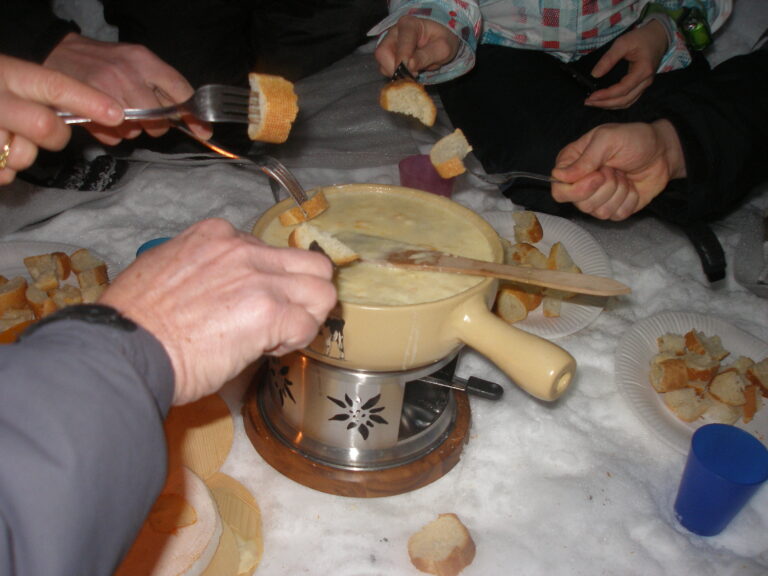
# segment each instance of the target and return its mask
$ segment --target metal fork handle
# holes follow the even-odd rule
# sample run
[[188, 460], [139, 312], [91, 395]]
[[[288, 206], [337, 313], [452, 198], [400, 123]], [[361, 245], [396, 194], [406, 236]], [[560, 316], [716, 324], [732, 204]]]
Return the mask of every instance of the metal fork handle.
[[[135, 108], [124, 109], [124, 120], [140, 120], [163, 119], [176, 116], [185, 109], [179, 105], [173, 106], [162, 107], [147, 109]], [[92, 119], [64, 112], [57, 112], [57, 116], [63, 119], [66, 124], [82, 124], [91, 122]]]
[[[238, 155], [198, 136], [193, 132], [177, 117], [173, 117], [169, 120], [175, 128], [218, 154], [230, 159], [239, 160], [253, 164], [267, 174], [273, 180], [279, 183], [291, 196], [306, 219], [308, 215], [302, 204], [309, 198], [304, 189], [291, 173], [280, 163], [270, 156], [263, 156], [256, 158]], [[273, 187], [273, 194], [277, 200], [276, 192]]]
[[477, 177], [489, 183], [499, 185], [521, 178], [525, 178], [553, 183], [562, 183], [561, 181], [551, 176], [542, 174], [524, 171], [510, 171], [503, 173], [496, 173], [486, 174], [474, 173]]

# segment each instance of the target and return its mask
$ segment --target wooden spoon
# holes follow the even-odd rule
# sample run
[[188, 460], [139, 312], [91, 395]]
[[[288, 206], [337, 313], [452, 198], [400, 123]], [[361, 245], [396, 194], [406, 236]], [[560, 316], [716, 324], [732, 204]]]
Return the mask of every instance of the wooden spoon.
[[631, 288], [613, 279], [592, 275], [496, 263], [451, 255], [429, 249], [406, 249], [389, 252], [380, 260], [364, 260], [372, 263], [420, 270], [466, 274], [504, 279], [522, 284], [539, 286], [568, 292], [602, 296], [612, 296], [631, 293]]

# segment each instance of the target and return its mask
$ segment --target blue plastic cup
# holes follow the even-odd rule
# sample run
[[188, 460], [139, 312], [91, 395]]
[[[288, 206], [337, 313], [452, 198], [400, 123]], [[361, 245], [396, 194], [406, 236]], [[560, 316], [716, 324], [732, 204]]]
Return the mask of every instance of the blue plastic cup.
[[171, 237], [158, 237], [160, 238], [155, 238], [144, 243], [137, 249], [136, 254], [137, 257], [144, 252], [152, 248], [168, 241]]
[[768, 448], [751, 434], [737, 427], [721, 424], [710, 424], [701, 427], [693, 435], [689, 454], [679, 487], [674, 509], [678, 520], [687, 530], [702, 536], [714, 536], [723, 531], [768, 477]]

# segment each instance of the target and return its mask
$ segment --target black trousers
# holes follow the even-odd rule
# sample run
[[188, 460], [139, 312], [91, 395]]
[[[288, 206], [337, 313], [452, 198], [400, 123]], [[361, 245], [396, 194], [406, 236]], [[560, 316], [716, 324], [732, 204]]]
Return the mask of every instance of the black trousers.
[[[548, 174], [554, 166], [557, 155], [562, 148], [598, 125], [611, 122], [643, 121], [652, 116], [656, 100], [669, 91], [673, 91], [706, 74], [709, 69], [706, 59], [698, 52], [687, 69], [657, 75], [653, 83], [635, 104], [624, 110], [605, 110], [584, 105], [588, 92], [556, 58], [544, 52], [481, 44], [477, 51], [476, 66], [468, 74], [439, 86], [438, 90], [446, 111], [454, 125], [462, 129], [474, 149], [476, 155], [488, 172], [502, 172], [512, 170], [526, 170]], [[518, 179], [504, 190], [504, 194], [517, 204], [539, 211], [562, 214], [573, 210], [573, 206], [557, 204], [547, 192], [549, 186]], [[606, 46], [569, 65], [586, 77], [608, 47]], [[627, 63], [623, 60], [604, 78], [599, 81], [600, 87], [612, 85], [627, 73]]]

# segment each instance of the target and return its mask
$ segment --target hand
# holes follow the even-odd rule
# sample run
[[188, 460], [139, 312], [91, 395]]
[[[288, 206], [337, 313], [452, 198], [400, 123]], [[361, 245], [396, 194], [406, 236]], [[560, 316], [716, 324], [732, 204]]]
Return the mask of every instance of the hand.
[[410, 16], [404, 16], [391, 28], [375, 50], [375, 58], [379, 62], [381, 73], [390, 78], [399, 64], [404, 61], [409, 71], [415, 75], [424, 70], [435, 70], [449, 62], [457, 55], [460, 39], [446, 27], [432, 20]]
[[71, 137], [71, 129], [56, 115], [51, 106], [89, 117], [104, 126], [116, 126], [122, 122], [123, 112], [119, 103], [105, 94], [65, 75], [22, 60], [0, 55], [0, 147], [5, 146], [13, 135], [4, 169], [0, 170], [0, 185], [8, 184], [15, 179], [16, 173], [29, 167], [34, 161], [40, 147], [50, 150], [58, 150], [64, 147]]
[[[87, 38], [71, 32], [57, 45], [44, 62], [44, 66], [67, 74], [114, 97], [125, 108], [155, 108], [166, 104], [159, 102], [155, 92], [157, 88], [175, 103], [183, 102], [193, 95], [194, 89], [181, 74], [143, 46], [112, 42], [103, 42]], [[165, 134], [170, 126], [167, 120], [148, 120], [139, 122], [126, 122], [116, 128], [90, 124], [84, 125], [98, 140], [107, 145], [117, 144], [120, 140], [134, 138], [141, 134], [142, 130], [155, 137]], [[210, 131], [204, 122], [189, 120], [190, 127], [204, 138], [210, 137]]]
[[666, 186], [670, 179], [686, 176], [683, 154], [677, 134], [672, 124], [665, 120], [660, 120], [651, 124], [638, 123], [628, 124], [608, 124], [597, 127], [563, 149], [559, 154], [552, 175], [566, 184], [552, 184], [552, 196], [558, 203], [571, 202], [581, 211], [600, 219], [623, 220], [647, 206]]
[[625, 59], [629, 62], [628, 72], [619, 82], [609, 87], [592, 93], [586, 100], [585, 105], [608, 109], [626, 108], [633, 104], [652, 83], [657, 69], [668, 47], [668, 40], [666, 31], [660, 23], [654, 20], [644, 26], [635, 29], [617, 38], [591, 71], [592, 76], [599, 78], [608, 73], [620, 60]]
[[100, 298], [100, 302], [114, 307], [155, 335], [164, 345], [172, 361], [176, 380], [174, 404], [183, 404], [212, 393], [263, 354], [281, 355], [308, 345], [318, 333], [319, 327], [336, 301], [336, 292], [332, 282], [332, 266], [329, 259], [318, 253], [295, 249], [269, 247], [251, 235], [237, 231], [225, 220], [211, 219], [193, 225], [177, 237], [143, 254], [117, 277]]

